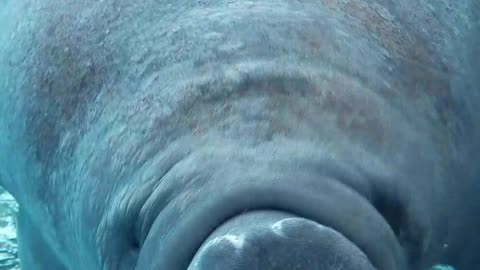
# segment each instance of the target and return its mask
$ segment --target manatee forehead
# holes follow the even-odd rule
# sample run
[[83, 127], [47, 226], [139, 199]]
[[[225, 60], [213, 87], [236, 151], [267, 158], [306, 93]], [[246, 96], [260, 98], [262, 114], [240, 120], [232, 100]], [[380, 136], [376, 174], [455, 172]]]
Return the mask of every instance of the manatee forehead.
[[[85, 123], [97, 120], [103, 112], [110, 109], [118, 114], [118, 119], [128, 118], [130, 114], [136, 114], [134, 121], [151, 125], [143, 128], [156, 133], [158, 126], [175, 126], [179, 116], [187, 122], [184, 128], [187, 132], [200, 132], [217, 120], [205, 120], [205, 115], [226, 115], [239, 113], [230, 110], [224, 97], [231, 95], [232, 91], [239, 92], [256, 79], [244, 79], [253, 75], [270, 83], [289, 77], [306, 81], [324, 76], [321, 83], [309, 88], [309, 95], [318, 97], [326, 107], [322, 109], [337, 114], [334, 124], [346, 133], [367, 133], [377, 141], [383, 140], [385, 128], [381, 120], [375, 115], [384, 115], [377, 100], [363, 96], [370, 91], [389, 101], [405, 99], [412, 103], [423, 102], [425, 95], [441, 102], [452, 99], [448, 72], [441, 68], [443, 61], [427, 33], [419, 32], [408, 26], [416, 25], [415, 16], [408, 16], [406, 5], [384, 3], [366, 7], [361, 0], [300, 3], [292, 1], [263, 1], [247, 2], [209, 1], [200, 4], [180, 1], [169, 5], [162, 5], [155, 1], [132, 3], [125, 1], [87, 1], [83, 2], [65, 1], [54, 7], [48, 2], [42, 3], [36, 18], [35, 36], [31, 35], [30, 44], [41, 44], [25, 59], [24, 68], [30, 70], [24, 94], [33, 97], [38, 101], [26, 104], [33, 142], [36, 158], [43, 163], [54, 163], [53, 155], [68, 156], [86, 130]], [[263, 137], [267, 139], [277, 132], [287, 132], [291, 127], [281, 127], [288, 121], [284, 119], [269, 120], [263, 123]], [[462, 105], [451, 101], [448, 106], [439, 106], [426, 112], [438, 114], [446, 126], [455, 119], [451, 111]], [[295, 106], [302, 109], [296, 111], [300, 118], [316, 114], [317, 103], [301, 104], [301, 100], [294, 100]], [[272, 100], [260, 110], [272, 110], [272, 115], [280, 115], [275, 106], [287, 108], [291, 105], [274, 94]], [[254, 124], [246, 124], [242, 129], [230, 131], [241, 136], [252, 132]], [[225, 107], [212, 106], [208, 101], [209, 97], [222, 100]], [[263, 89], [267, 97], [280, 90], [274, 85]], [[414, 12], [428, 15], [428, 8], [418, 7]], [[429, 16], [431, 25], [440, 25], [438, 17]], [[218, 125], [229, 127], [236, 118]], [[288, 95], [302, 95], [294, 88]], [[425, 83], [422, 88], [416, 87], [419, 81]], [[361, 98], [351, 93], [362, 92]], [[311, 121], [307, 126], [320, 124]], [[447, 37], [449, 32], [438, 33]], [[388, 119], [395, 123], [399, 119]]]
[[[418, 14], [427, 15], [438, 39], [447, 40], [455, 29], [440, 31], [436, 26], [447, 23], [450, 17], [432, 17], [428, 7], [416, 7], [410, 16], [411, 6], [385, 1], [371, 7], [358, 0], [304, 2], [286, 1], [216, 1], [198, 2], [178, 1], [166, 6], [155, 1], [105, 1], [66, 1], [53, 4], [49, 1], [42, 2], [32, 18], [33, 28], [22, 28], [12, 41], [24, 50], [20, 67], [27, 75], [20, 92], [28, 99], [23, 108], [26, 113], [27, 136], [31, 143], [34, 158], [45, 165], [42, 179], [46, 179], [63, 162], [70, 159], [81, 142], [87, 150], [101, 156], [91, 145], [90, 140], [102, 141], [104, 156], [92, 161], [96, 175], [102, 175], [103, 167], [114, 164], [113, 160], [126, 160], [137, 154], [139, 164], [176, 138], [186, 134], [208, 136], [213, 129], [221, 136], [254, 143], [273, 140], [277, 135], [306, 140], [335, 140], [356, 141], [380, 151], [397, 153], [416, 148], [411, 142], [421, 145], [436, 144], [444, 153], [448, 153], [452, 136], [464, 130], [468, 120], [458, 118], [464, 113], [461, 101], [450, 83], [455, 62], [442, 59], [450, 48], [447, 43], [440, 46], [425, 32], [416, 29]], [[413, 137], [417, 130], [431, 132], [434, 139], [421, 141]], [[49, 197], [49, 184], [42, 184], [39, 195]], [[139, 150], [149, 148], [148, 153]]]

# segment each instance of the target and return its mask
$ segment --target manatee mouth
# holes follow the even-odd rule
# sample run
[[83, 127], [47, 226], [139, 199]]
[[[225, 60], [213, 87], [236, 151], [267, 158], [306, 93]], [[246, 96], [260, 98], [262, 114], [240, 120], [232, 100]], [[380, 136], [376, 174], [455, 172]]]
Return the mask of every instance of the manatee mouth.
[[283, 181], [275, 178], [258, 181], [237, 181], [235, 186], [229, 185], [204, 187], [198, 192], [205, 192], [193, 207], [181, 207], [180, 202], [170, 202], [154, 220], [143, 243], [138, 257], [136, 269], [202, 270], [229, 269], [353, 269], [365, 270], [376, 269], [403, 270], [405, 263], [401, 247], [388, 223], [366, 198], [345, 184], [333, 178], [323, 176], [319, 179], [312, 175], [282, 175], [295, 180]]

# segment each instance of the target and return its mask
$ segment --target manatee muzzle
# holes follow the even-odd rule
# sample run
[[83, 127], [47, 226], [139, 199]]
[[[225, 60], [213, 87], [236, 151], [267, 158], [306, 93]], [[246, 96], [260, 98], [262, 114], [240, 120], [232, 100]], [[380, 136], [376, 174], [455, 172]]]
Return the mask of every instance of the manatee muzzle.
[[361, 270], [371, 270], [375, 269], [366, 256], [359, 248], [340, 233], [331, 228], [322, 225], [311, 220], [276, 211], [256, 211], [240, 215], [230, 220], [213, 232], [198, 251], [188, 269], [189, 270], [239, 270], [243, 269], [256, 270], [276, 269], [275, 270], [292, 269], [303, 270], [307, 269], [324, 270], [354, 269]]
[[[301, 270], [310, 269], [324, 270], [337, 269], [351, 269], [366, 270], [375, 269], [404, 270], [404, 257], [402, 248], [388, 223], [369, 201], [368, 196], [364, 196], [350, 186], [334, 177], [323, 176], [304, 170], [282, 172], [282, 177], [278, 178], [273, 174], [262, 174], [261, 182], [256, 175], [227, 173], [225, 178], [212, 178], [195, 187], [195, 193], [184, 191], [183, 196], [173, 196], [166, 206], [160, 207], [166, 198], [162, 194], [153, 196], [154, 202], [150, 203], [150, 209], [162, 209], [158, 211], [144, 214], [145, 231], [142, 238], [135, 270], [159, 269], [179, 270], [252, 269], [272, 270], [293, 269]], [[171, 182], [176, 183], [176, 178], [167, 178], [163, 180], [164, 188]]]

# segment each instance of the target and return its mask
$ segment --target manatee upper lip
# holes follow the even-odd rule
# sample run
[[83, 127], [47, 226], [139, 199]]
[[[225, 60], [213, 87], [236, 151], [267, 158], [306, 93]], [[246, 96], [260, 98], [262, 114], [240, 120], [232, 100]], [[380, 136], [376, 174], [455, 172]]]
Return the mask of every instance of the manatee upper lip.
[[[403, 270], [404, 260], [400, 245], [387, 222], [365, 197], [342, 181], [332, 177], [301, 171], [291, 171], [280, 176], [271, 174], [263, 175], [261, 181], [255, 181], [259, 176], [253, 173], [217, 175], [209, 175], [209, 179], [204, 181], [198, 180], [196, 184], [186, 183], [187, 188], [198, 188], [189, 195], [183, 188], [176, 194], [163, 194], [170, 198], [166, 204], [166, 196], [156, 197], [151, 205], [153, 210], [146, 216], [145, 228], [150, 228], [143, 239], [136, 269], [186, 269], [199, 248], [214, 230], [230, 219], [247, 211], [262, 210], [278, 210], [309, 219], [337, 230], [360, 248], [367, 256], [374, 266], [380, 269]], [[171, 186], [178, 182], [178, 175], [174, 172], [169, 172], [164, 176], [162, 187], [174, 192]], [[205, 176], [198, 176], [199, 180]], [[224, 180], [227, 175], [230, 179]]]

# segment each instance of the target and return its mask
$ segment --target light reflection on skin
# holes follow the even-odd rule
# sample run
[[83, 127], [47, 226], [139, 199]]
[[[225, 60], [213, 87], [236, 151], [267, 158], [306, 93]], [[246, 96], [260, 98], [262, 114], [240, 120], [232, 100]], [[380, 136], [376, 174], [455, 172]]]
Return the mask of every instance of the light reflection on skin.
[[456, 270], [455, 268], [449, 265], [437, 264], [438, 265], [434, 265], [431, 269], [432, 270]]

